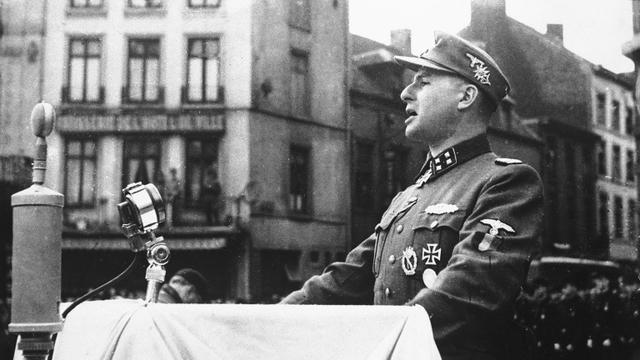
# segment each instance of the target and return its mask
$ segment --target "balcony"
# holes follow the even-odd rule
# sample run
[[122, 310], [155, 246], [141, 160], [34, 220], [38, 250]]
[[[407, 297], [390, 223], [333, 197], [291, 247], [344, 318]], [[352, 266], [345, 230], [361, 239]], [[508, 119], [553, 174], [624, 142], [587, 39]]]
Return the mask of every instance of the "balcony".
[[155, 98], [148, 98], [143, 95], [139, 98], [132, 98], [129, 91], [131, 86], [127, 85], [121, 88], [121, 103], [124, 105], [153, 105], [151, 106], [163, 105], [165, 101], [165, 88], [162, 86], [158, 86], [156, 96]]
[[61, 100], [62, 104], [69, 105], [89, 105], [87, 106], [96, 105], [103, 105], [105, 98], [105, 90], [104, 86], [100, 86], [98, 90], [98, 98], [94, 100], [87, 99], [86, 91], [84, 92], [83, 99], [74, 99], [71, 97], [70, 86], [63, 86], [61, 90]]
[[209, 105], [213, 105], [224, 104], [224, 86], [218, 86], [216, 99], [212, 100], [204, 99], [199, 99], [195, 100], [189, 98], [188, 94], [188, 90], [186, 86], [181, 86], [181, 103], [184, 105], [202, 105], [204, 106]]

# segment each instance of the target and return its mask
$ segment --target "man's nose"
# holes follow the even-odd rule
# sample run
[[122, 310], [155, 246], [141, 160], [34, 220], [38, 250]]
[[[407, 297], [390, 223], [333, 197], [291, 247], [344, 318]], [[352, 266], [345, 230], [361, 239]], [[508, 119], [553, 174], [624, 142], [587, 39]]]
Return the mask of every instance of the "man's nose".
[[413, 97], [412, 84], [408, 84], [403, 90], [400, 95], [401, 100], [406, 103], [407, 103], [411, 100], [413, 100]]

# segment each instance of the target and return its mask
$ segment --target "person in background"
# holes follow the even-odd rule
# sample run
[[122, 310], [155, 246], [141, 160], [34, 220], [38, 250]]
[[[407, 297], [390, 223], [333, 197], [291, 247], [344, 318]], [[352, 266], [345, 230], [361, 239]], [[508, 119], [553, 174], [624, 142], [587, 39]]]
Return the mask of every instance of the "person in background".
[[206, 170], [205, 177], [203, 184], [202, 195], [202, 200], [205, 210], [207, 222], [208, 225], [220, 225], [220, 214], [223, 207], [222, 196], [221, 198], [222, 192], [221, 185], [219, 181], [217, 171], [211, 167]]
[[165, 193], [166, 225], [170, 227], [175, 224], [175, 211], [178, 206], [178, 202], [181, 196], [182, 184], [178, 177], [176, 168], [170, 168], [170, 175], [168, 180], [167, 180]]
[[170, 278], [169, 282], [164, 284], [161, 288], [158, 298], [158, 303], [209, 303], [208, 290], [208, 282], [202, 274], [196, 270], [189, 268], [185, 268], [178, 271]]

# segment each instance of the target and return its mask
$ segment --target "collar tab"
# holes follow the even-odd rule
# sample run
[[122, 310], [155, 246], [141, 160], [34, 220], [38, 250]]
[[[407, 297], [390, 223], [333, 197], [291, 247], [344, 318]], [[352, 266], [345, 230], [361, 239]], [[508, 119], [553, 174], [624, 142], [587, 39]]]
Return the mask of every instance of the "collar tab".
[[459, 165], [471, 159], [487, 152], [491, 152], [491, 148], [487, 138], [486, 134], [482, 134], [461, 142], [451, 147], [446, 149], [434, 157], [429, 152], [427, 159], [422, 167], [420, 172], [416, 179], [422, 178], [425, 173], [430, 169], [430, 176], [424, 180], [428, 182], [434, 179]]

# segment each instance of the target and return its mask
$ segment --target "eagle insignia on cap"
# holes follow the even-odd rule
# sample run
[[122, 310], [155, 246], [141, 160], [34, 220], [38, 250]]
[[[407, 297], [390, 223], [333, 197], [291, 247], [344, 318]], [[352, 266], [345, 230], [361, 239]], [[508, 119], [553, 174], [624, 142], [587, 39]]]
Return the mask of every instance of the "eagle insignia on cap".
[[491, 227], [489, 231], [489, 234], [496, 236], [499, 234], [499, 230], [503, 230], [507, 232], [508, 233], [515, 233], [515, 230], [509, 225], [499, 220], [493, 219], [482, 219], [480, 222]]
[[471, 60], [469, 67], [473, 68], [475, 78], [482, 84], [491, 85], [489, 79], [490, 73], [486, 66], [484, 62], [477, 57], [471, 54], [467, 53], [466, 52], [466, 56]]

